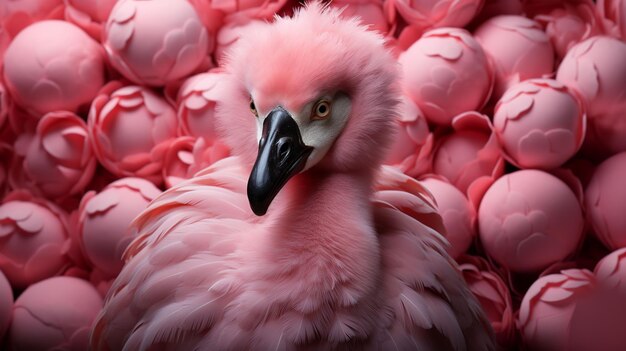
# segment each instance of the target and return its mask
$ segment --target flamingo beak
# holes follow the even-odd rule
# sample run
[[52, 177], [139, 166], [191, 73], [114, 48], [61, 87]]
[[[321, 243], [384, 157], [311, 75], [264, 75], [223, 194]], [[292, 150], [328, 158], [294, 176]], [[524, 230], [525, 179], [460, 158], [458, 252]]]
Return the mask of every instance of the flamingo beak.
[[303, 169], [309, 156], [314, 148], [304, 144], [298, 125], [288, 112], [281, 107], [277, 107], [269, 113], [263, 124], [262, 135], [259, 144], [259, 152], [248, 181], [247, 192], [250, 205], [252, 210], [258, 217], [265, 214], [272, 201], [288, 180]]

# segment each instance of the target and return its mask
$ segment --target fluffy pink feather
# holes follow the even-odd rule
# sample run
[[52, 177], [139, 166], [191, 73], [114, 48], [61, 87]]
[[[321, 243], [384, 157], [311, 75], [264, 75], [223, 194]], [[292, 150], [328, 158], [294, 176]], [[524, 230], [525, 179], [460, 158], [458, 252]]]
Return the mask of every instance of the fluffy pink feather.
[[[127, 251], [127, 264], [113, 285], [91, 338], [95, 350], [490, 350], [494, 348], [489, 324], [446, 251], [442, 224], [429, 194], [416, 180], [380, 166], [393, 126], [397, 103], [395, 62], [382, 47], [382, 38], [353, 21], [340, 19], [339, 12], [311, 4], [292, 18], [278, 19], [275, 24], [260, 27], [240, 40], [228, 60], [230, 98], [219, 111], [221, 131], [236, 156], [219, 161], [187, 182], [180, 183], [155, 200], [135, 223], [140, 234]], [[248, 109], [249, 91], [254, 89], [256, 105], [266, 109], [278, 104], [294, 110], [329, 87], [343, 90], [352, 98], [352, 112], [345, 128], [321, 163], [291, 179], [276, 197], [266, 216], [257, 217], [251, 212], [246, 197], [246, 183], [257, 145], [255, 122]], [[285, 85], [275, 82], [277, 74]]]

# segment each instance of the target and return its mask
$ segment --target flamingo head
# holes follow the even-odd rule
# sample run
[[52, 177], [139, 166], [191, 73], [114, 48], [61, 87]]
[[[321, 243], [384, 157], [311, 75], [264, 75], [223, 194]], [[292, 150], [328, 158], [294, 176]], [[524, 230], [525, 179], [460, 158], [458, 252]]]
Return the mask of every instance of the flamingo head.
[[229, 78], [225, 90], [228, 95], [218, 109], [218, 125], [226, 141], [235, 153], [253, 165], [248, 185], [248, 195], [252, 209], [258, 215], [264, 215], [272, 200], [291, 177], [299, 173], [315, 170], [329, 172], [366, 172], [379, 167], [394, 129], [397, 101], [397, 63], [384, 47], [384, 39], [354, 19], [342, 19], [339, 10], [325, 8], [317, 3], [311, 3], [289, 18], [277, 18], [275, 23], [251, 26], [243, 34], [227, 57], [226, 72]]

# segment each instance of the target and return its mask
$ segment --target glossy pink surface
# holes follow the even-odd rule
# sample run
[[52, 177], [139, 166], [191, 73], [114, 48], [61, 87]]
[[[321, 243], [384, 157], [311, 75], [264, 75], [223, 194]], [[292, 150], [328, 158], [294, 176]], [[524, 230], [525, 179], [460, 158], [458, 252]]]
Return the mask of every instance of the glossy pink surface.
[[513, 86], [505, 93], [495, 107], [494, 120], [495, 131], [506, 155], [512, 163], [522, 168], [531, 168], [552, 169], [560, 166], [573, 156], [579, 150], [585, 137], [586, 119], [583, 106], [575, 94], [560, 82], [550, 79], [531, 79]]
[[78, 27], [67, 22], [55, 20], [38, 22], [26, 28], [17, 35], [7, 49], [4, 58], [4, 77], [6, 86], [17, 104], [34, 114], [40, 115], [57, 110], [77, 111], [81, 107], [88, 106], [104, 82], [104, 60], [102, 48]]
[[69, 277], [54, 277], [29, 286], [15, 301], [14, 313], [9, 336], [9, 349], [16, 350], [42, 351], [47, 350], [83, 351], [88, 349], [90, 332], [93, 321], [102, 307], [103, 302], [101, 297], [92, 285], [81, 279]]
[[626, 178], [626, 152], [622, 152], [606, 160], [597, 167], [585, 192], [585, 201], [587, 214], [592, 230], [601, 241], [608, 247], [612, 249], [616, 249], [626, 247], [626, 216], [624, 216], [626, 209], [626, 187], [623, 185]]
[[134, 218], [146, 208], [149, 202], [157, 197], [162, 192], [151, 183], [143, 179], [135, 178], [123, 178], [110, 184], [103, 190], [96, 194], [92, 192], [86, 194], [80, 204], [78, 229], [83, 250], [88, 260], [108, 278], [114, 278], [123, 266], [122, 255], [125, 249], [134, 238], [136, 233], [128, 227]]
[[548, 37], [537, 22], [521, 16], [501, 15], [485, 21], [474, 33], [476, 39], [481, 45], [486, 53], [491, 59], [494, 67], [495, 81], [493, 99], [497, 101], [510, 86], [527, 79], [534, 78], [539, 78], [545, 75], [549, 75], [554, 72], [554, 50]]
[[605, 156], [626, 150], [626, 121], [623, 117], [626, 113], [626, 60], [626, 43], [606, 36], [598, 36], [579, 43], [570, 50], [559, 67], [556, 78], [580, 94], [587, 108], [588, 124], [588, 131], [585, 143], [589, 150], [599, 156]]
[[119, 0], [113, 9], [106, 23], [103, 36], [103, 43], [112, 65], [128, 79], [137, 84], [144, 84], [154, 86], [161, 86], [167, 83], [184, 77], [194, 71], [203, 61], [208, 52], [209, 36], [193, 6], [184, 0], [158, 1]]
[[478, 214], [478, 221], [480, 238], [488, 255], [505, 268], [515, 272], [537, 272], [556, 262], [564, 259], [573, 253], [582, 238], [584, 223], [582, 212], [579, 201], [572, 190], [563, 182], [550, 174], [536, 170], [522, 170], [501, 177], [489, 188], [481, 202]]
[[469, 110], [478, 110], [485, 104], [489, 97], [492, 88], [493, 78], [491, 67], [481, 47], [471, 34], [464, 29], [454, 28], [442, 28], [427, 32], [405, 52], [400, 55], [399, 61], [402, 66], [403, 82], [404, 89], [415, 102], [430, 122], [449, 126], [456, 115]]

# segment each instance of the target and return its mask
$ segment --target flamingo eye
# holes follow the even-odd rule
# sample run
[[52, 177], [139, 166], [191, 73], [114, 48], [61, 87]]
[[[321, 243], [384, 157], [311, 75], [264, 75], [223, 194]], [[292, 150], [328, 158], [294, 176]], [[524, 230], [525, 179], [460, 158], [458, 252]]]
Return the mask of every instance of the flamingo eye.
[[257, 117], [258, 117], [258, 112], [255, 105], [254, 101], [251, 98], [250, 101], [249, 107], [251, 112]]
[[312, 116], [312, 120], [322, 120], [327, 118], [330, 114], [331, 110], [331, 106], [329, 101], [325, 100], [321, 100], [315, 104], [313, 110]]

